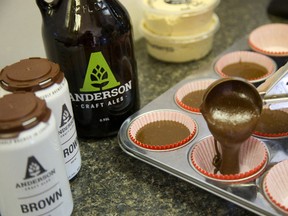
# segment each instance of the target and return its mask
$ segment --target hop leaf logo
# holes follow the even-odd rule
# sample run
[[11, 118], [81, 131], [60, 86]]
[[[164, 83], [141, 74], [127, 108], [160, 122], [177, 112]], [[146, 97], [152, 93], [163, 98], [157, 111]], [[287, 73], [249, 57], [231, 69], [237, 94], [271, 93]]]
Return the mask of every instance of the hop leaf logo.
[[40, 174], [41, 170], [40, 171], [40, 166], [37, 164], [32, 162], [29, 166], [28, 169], [28, 171], [31, 177], [34, 177]]
[[90, 73], [91, 85], [94, 87], [100, 88], [101, 89], [109, 83], [108, 76], [108, 72], [102, 67], [98, 65], [97, 65], [95, 69], [94, 68], [91, 74]]
[[64, 124], [68, 123], [68, 122], [70, 118], [70, 114], [66, 109], [63, 113], [63, 118]]
[[83, 86], [80, 90], [80, 92], [97, 92], [106, 90], [114, 88], [120, 85], [120, 82], [117, 81], [115, 77], [103, 55], [101, 52], [94, 52], [96, 53], [91, 53], [88, 66], [87, 68]]
[[72, 117], [66, 105], [67, 104], [63, 104], [62, 106], [62, 110], [61, 121], [60, 128], [64, 126], [66, 124], [72, 119]]
[[27, 179], [35, 177], [47, 171], [43, 168], [43, 167], [34, 156], [29, 156], [31, 157], [28, 157], [26, 169], [26, 174], [24, 179]]

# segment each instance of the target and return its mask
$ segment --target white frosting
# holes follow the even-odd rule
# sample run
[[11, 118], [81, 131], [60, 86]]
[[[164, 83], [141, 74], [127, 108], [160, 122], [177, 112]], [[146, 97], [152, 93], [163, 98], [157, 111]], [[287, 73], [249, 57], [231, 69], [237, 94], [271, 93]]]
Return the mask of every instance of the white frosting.
[[218, 29], [220, 24], [217, 15], [214, 15], [211, 21], [205, 31], [195, 35], [183, 36], [163, 36], [155, 34], [147, 29], [145, 25], [145, 21], [143, 21], [141, 27], [147, 42], [147, 49], [149, 54], [157, 59], [164, 61], [171, 62], [184, 62], [188, 61], [197, 60], [207, 55], [212, 48], [214, 35]]
[[[188, 0], [143, 0], [146, 6], [144, 12], [144, 17], [147, 29], [154, 33], [159, 35], [170, 36], [182, 36], [196, 34], [200, 32], [205, 32], [209, 27], [209, 23], [211, 22], [214, 10], [214, 9], [219, 2], [219, 0], [190, 0], [189, 3], [181, 3], [182, 2], [186, 2]], [[179, 4], [174, 4], [170, 1], [174, 1], [181, 2]]]
[[143, 0], [144, 5], [146, 8], [146, 10], [153, 10], [154, 13], [166, 13], [167, 15], [187, 13], [200, 13], [204, 12], [208, 10], [212, 10], [219, 4], [220, 0]]

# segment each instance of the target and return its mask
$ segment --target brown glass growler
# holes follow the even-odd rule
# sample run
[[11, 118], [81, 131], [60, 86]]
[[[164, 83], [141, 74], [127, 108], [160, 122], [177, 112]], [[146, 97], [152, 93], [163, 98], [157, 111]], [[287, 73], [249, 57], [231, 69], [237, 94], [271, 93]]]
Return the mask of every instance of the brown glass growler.
[[136, 60], [134, 55], [133, 38], [133, 34], [129, 16], [125, 8], [116, 0], [56, 0], [47, 2], [44, 0], [36, 0], [37, 4], [40, 9], [43, 18], [42, 31], [43, 40], [46, 53], [48, 59], [59, 64], [68, 82], [78, 136], [84, 138], [99, 138], [117, 134], [122, 123], [139, 108], [139, 102], [137, 72]]

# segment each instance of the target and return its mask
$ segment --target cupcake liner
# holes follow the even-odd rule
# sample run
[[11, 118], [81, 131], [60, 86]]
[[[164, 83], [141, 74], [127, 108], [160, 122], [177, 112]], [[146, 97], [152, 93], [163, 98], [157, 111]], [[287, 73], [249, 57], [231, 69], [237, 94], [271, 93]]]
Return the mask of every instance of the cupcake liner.
[[276, 71], [277, 67], [276, 63], [271, 58], [261, 54], [250, 51], [235, 51], [224, 55], [218, 59], [214, 66], [214, 68], [215, 72], [219, 74], [222, 77], [231, 77], [222, 71], [224, 67], [234, 63], [244, 62], [253, 63], [257, 64], [267, 69], [268, 73], [262, 76], [248, 79], [249, 82], [254, 83], [262, 81], [266, 79]]
[[[176, 111], [164, 110], [160, 110], [158, 111], [150, 112], [142, 115], [140, 116], [132, 122], [128, 130], [129, 136], [133, 143], [143, 148], [151, 150], [169, 150], [181, 147], [186, 144], [193, 139], [196, 135], [198, 131], [198, 127], [195, 121], [190, 117], [182, 113]], [[137, 132], [145, 126], [150, 123], [156, 122], [160, 122], [161, 121], [170, 121], [183, 124], [190, 131], [189, 135], [185, 138], [176, 142], [164, 144], [162, 145], [153, 145], [150, 143], [142, 143], [141, 141], [137, 140]], [[161, 134], [161, 132], [158, 132], [160, 133], [156, 135], [162, 136], [160, 135], [165, 136], [165, 134]]]
[[287, 39], [288, 29], [288, 24], [275, 23], [273, 24], [269, 24], [263, 25], [257, 28], [251, 32], [248, 39], [248, 43], [252, 50], [266, 55], [275, 56], [287, 56], [288, 54], [288, 43]]
[[[256, 126], [255, 132], [254, 130], [253, 135], [258, 137], [261, 138], [275, 139], [280, 138], [288, 137], [288, 131], [285, 131], [277, 133], [270, 133], [262, 131], [258, 131]], [[273, 120], [274, 123], [272, 124], [267, 124], [264, 126], [270, 127], [274, 127], [280, 122], [284, 120], [285, 119], [276, 119], [278, 118], [272, 115], [271, 116], [270, 118]], [[275, 110], [271, 110], [271, 112], [275, 112], [282, 111], [288, 114], [288, 110], [287, 108], [285, 109]], [[262, 116], [264, 112], [264, 111], [270, 109], [266, 106], [265, 106], [262, 111]], [[264, 116], [266, 117], [270, 115], [268, 114]], [[260, 121], [263, 116], [261, 117], [260, 115]], [[288, 119], [288, 116], [287, 117]], [[258, 124], [259, 126], [259, 123]]]
[[182, 101], [184, 97], [190, 93], [198, 90], [202, 90], [206, 89], [209, 85], [215, 81], [215, 79], [205, 79], [203, 80], [193, 81], [186, 84], [179, 88], [175, 95], [175, 98], [176, 104], [185, 110], [189, 111], [193, 113], [200, 114], [200, 108], [198, 107], [193, 107], [186, 104]]
[[288, 214], [288, 183], [287, 179], [288, 173], [288, 160], [284, 160], [273, 166], [268, 172], [264, 179], [263, 183], [264, 188], [264, 192], [269, 201], [278, 209], [282, 211], [286, 214]]
[[[238, 174], [225, 175], [219, 174], [214, 174], [215, 167], [212, 163], [213, 159], [216, 154], [214, 143], [214, 136], [210, 136], [205, 138], [195, 145], [192, 150], [191, 155], [191, 162], [194, 168], [201, 174], [210, 179], [230, 183], [235, 183], [251, 181], [258, 177], [263, 171], [267, 163], [268, 157], [268, 153], [264, 143], [261, 141], [253, 137], [251, 137], [241, 145], [239, 156], [240, 170]], [[218, 143], [219, 150], [221, 154], [221, 146]]]

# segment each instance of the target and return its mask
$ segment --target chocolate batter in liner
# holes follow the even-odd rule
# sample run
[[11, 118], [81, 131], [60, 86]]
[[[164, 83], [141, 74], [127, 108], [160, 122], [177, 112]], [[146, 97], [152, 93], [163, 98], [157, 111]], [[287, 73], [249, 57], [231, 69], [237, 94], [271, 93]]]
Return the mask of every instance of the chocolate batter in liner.
[[[256, 52], [248, 51], [234, 51], [224, 55], [217, 60], [214, 67], [215, 72], [222, 77], [240, 77], [245, 79], [252, 83], [257, 83], [265, 80], [277, 70], [277, 66], [274, 60], [269, 57]], [[232, 66], [234, 68], [228, 68]]]
[[[209, 136], [199, 141], [192, 149], [190, 157], [192, 166], [201, 174], [210, 179], [217, 181], [225, 182], [230, 183], [239, 183], [248, 182], [253, 180], [257, 178], [264, 170], [268, 160], [268, 150], [263, 142], [251, 136], [241, 147], [240, 152], [240, 173], [231, 175], [224, 175], [220, 173], [214, 173], [215, 168], [213, 164], [213, 160], [216, 153], [214, 140], [214, 136]], [[218, 145], [219, 151], [221, 155], [221, 147], [222, 146]]]
[[213, 82], [216, 80], [214, 79], [202, 79], [204, 80], [199, 80], [190, 82], [184, 85], [176, 92], [175, 97], [176, 104], [186, 111], [189, 111], [193, 113], [200, 114], [200, 108], [199, 108], [202, 102], [202, 99], [207, 87]]
[[230, 64], [231, 65], [226, 65], [222, 70], [217, 72], [223, 77], [240, 77], [250, 81], [255, 81], [260, 80], [268, 76], [266, 75], [269, 73], [267, 69], [259, 64], [251, 62], [241, 62], [241, 59], [239, 62]]
[[267, 107], [265, 107], [262, 111], [259, 121], [253, 133], [253, 135], [264, 138], [276, 138], [287, 137], [288, 135], [288, 123], [287, 125], [288, 119], [288, 109], [275, 110], [271, 110]]
[[151, 150], [168, 150], [175, 149], [181, 147], [186, 144], [194, 138], [198, 132], [198, 128], [196, 122], [190, 117], [182, 113], [176, 111], [168, 110], [160, 110], [144, 114], [131, 123], [128, 132], [129, 136], [133, 143], [140, 147]]

